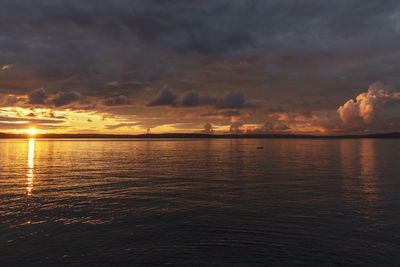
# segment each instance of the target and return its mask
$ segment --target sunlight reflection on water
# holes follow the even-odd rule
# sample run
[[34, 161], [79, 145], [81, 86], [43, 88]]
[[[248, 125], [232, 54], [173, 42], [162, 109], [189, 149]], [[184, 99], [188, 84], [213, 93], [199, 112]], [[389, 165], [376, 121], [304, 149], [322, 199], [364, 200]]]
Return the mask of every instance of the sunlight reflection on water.
[[30, 138], [29, 141], [28, 158], [27, 167], [26, 178], [27, 176], [26, 191], [28, 196], [30, 196], [32, 192], [34, 180], [34, 157], [35, 151], [34, 153], [35, 145], [35, 140], [34, 138]]

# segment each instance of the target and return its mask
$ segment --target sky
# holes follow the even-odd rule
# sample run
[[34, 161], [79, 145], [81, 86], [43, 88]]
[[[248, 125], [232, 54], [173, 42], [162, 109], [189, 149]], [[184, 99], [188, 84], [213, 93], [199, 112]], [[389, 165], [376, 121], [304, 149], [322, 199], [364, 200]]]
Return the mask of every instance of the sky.
[[43, 133], [92, 133], [131, 134], [177, 132], [332, 134], [389, 132], [400, 131], [400, 49], [400, 1], [354, 0], [323, 1], [319, 0], [184, 0], [51, 0], [1, 0], [0, 5], [0, 132], [23, 132], [32, 127]]

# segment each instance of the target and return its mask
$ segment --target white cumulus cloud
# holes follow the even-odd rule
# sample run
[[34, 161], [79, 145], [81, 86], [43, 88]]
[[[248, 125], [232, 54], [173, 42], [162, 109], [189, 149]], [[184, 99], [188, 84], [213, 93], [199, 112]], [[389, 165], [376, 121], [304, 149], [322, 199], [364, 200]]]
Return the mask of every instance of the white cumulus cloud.
[[346, 124], [350, 124], [360, 122], [367, 124], [372, 122], [374, 118], [379, 111], [383, 110], [385, 104], [391, 100], [400, 100], [400, 93], [392, 91], [386, 87], [380, 82], [376, 82], [369, 86], [367, 93], [366, 91], [358, 95], [355, 100], [353, 99], [348, 100], [346, 103], [338, 108], [338, 112], [342, 121]]

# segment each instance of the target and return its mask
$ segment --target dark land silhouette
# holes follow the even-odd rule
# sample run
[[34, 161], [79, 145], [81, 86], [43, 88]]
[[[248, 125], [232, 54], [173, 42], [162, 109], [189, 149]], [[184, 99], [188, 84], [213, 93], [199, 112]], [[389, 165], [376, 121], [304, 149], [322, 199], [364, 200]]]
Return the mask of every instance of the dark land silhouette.
[[243, 138], [257, 139], [276, 138], [284, 138], [291, 139], [289, 138], [308, 139], [323, 139], [330, 138], [328, 139], [349, 138], [400, 138], [400, 132], [396, 132], [394, 133], [380, 133], [357, 135], [311, 135], [289, 134], [216, 134], [194, 133], [174, 133], [152, 134], [126, 135], [100, 134], [37, 134], [33, 136], [28, 134], [18, 134], [0, 133], [0, 138], [54, 138], [58, 139], [67, 138], [95, 138], [99, 139], [104, 138], [147, 138], [151, 139], [158, 138], [212, 138], [216, 139]]

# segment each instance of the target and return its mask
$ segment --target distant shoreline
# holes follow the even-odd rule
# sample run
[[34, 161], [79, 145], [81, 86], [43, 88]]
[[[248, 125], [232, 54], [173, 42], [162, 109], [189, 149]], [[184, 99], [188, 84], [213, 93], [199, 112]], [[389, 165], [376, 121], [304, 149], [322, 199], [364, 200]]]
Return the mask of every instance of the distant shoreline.
[[110, 138], [119, 139], [148, 139], [167, 138], [208, 139], [351, 139], [374, 138], [382, 138], [387, 139], [400, 138], [400, 133], [382, 133], [359, 135], [327, 135], [323, 136], [311, 135], [279, 134], [248, 134], [234, 135], [200, 134], [181, 133], [159, 134], [151, 134], [129, 135], [96, 134], [38, 134], [34, 136], [31, 136], [27, 134], [14, 134], [0, 133], [0, 139], [23, 139], [30, 138], [47, 139], [45, 138], [54, 139], [63, 139], [68, 138], [75, 139], [79, 138], [84, 139], [90, 138], [97, 139], [112, 139]]

